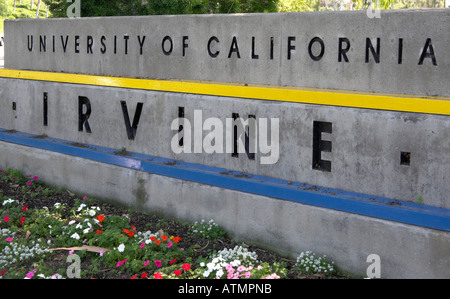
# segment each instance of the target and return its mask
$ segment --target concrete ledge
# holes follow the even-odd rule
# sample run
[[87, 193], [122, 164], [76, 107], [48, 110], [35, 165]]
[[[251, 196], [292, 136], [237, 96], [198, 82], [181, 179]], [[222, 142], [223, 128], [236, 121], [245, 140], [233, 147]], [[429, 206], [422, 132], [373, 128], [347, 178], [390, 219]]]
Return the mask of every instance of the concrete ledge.
[[450, 210], [402, 201], [328, 188], [246, 173], [233, 171], [225, 169], [135, 153], [123, 152], [113, 149], [91, 145], [74, 143], [69, 141], [19, 132], [12, 132], [0, 129], [0, 140], [40, 149], [48, 150], [59, 153], [141, 171], [202, 184], [285, 200], [351, 213], [426, 227], [450, 232]]
[[1, 141], [0, 151], [8, 154], [0, 156], [0, 167], [20, 169], [25, 173], [36, 174], [48, 183], [69, 188], [74, 191], [116, 202], [147, 212], [157, 212], [174, 217], [188, 220], [213, 219], [239, 239], [259, 245], [293, 257], [306, 250], [311, 250], [318, 254], [325, 254], [345, 271], [364, 276], [369, 265], [366, 261], [368, 254], [378, 254], [381, 259], [381, 278], [450, 278], [450, 261], [447, 256], [450, 249], [450, 236], [448, 232], [369, 217], [258, 195], [165, 176], [134, 169], [135, 165], [124, 167], [96, 161], [67, 154]]

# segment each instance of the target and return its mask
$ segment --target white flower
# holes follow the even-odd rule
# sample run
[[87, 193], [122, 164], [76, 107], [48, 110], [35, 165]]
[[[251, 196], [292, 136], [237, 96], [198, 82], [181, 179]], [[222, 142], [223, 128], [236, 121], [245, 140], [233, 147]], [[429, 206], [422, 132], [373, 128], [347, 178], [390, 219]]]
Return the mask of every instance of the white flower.
[[89, 216], [93, 217], [94, 215], [95, 217], [96, 212], [93, 210], [89, 210]]
[[4, 206], [5, 204], [12, 203], [15, 201], [10, 198], [9, 199], [4, 201], [2, 205]]
[[83, 230], [83, 233], [86, 234], [89, 232], [90, 228], [87, 228]]
[[125, 248], [125, 246], [123, 243], [118, 246], [118, 250], [119, 252], [123, 252]]
[[234, 267], [236, 267], [240, 265], [240, 260], [235, 260], [229, 263]]
[[75, 233], [71, 235], [71, 239], [72, 238], [79, 240], [80, 238], [80, 236], [76, 233]]
[[71, 225], [75, 223], [76, 221], [75, 220], [71, 220], [68, 224], [69, 225]]
[[82, 210], [80, 209], [82, 209], [87, 206], [85, 204], [81, 204], [77, 210], [78, 212]]

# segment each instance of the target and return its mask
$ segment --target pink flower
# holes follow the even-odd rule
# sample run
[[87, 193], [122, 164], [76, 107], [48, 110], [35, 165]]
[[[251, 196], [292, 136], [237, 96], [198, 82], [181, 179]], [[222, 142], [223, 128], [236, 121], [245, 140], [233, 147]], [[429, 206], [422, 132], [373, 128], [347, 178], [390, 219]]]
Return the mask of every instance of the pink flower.
[[154, 263], [155, 261], [155, 265], [158, 269], [159, 268], [162, 266], [162, 262], [159, 260], [155, 260]]
[[167, 248], [170, 248], [173, 244], [171, 241], [167, 246]]
[[162, 275], [160, 274], [162, 273], [154, 273], [153, 276], [154, 274], [154, 279], [163, 279]]
[[9, 237], [5, 239], [7, 242], [12, 242], [13, 240], [13, 238]]
[[[6, 272], [6, 270], [2, 270], [1, 272], [1, 276], [4, 276]], [[1, 172], [1, 171], [0, 170], [0, 172]]]
[[38, 180], [38, 178], [39, 177], [35, 176], [34, 175], [33, 180]]
[[145, 242], [142, 242], [140, 246], [141, 250], [144, 246], [145, 244]]
[[34, 271], [31, 271], [26, 274], [26, 278], [31, 279], [34, 275]]
[[69, 253], [69, 255], [73, 255], [74, 251], [75, 250], [70, 250]]
[[88, 197], [86, 196], [84, 196], [83, 199], [84, 200]]
[[8, 222], [10, 218], [7, 216], [5, 216], [4, 219], [5, 222]]
[[119, 261], [116, 266], [117, 267], [119, 267], [123, 265], [127, 260], [127, 259], [122, 260], [124, 261]]
[[246, 272], [245, 274], [245, 278], [248, 278], [246, 279], [250, 278], [251, 274], [250, 272]]
[[145, 267], [149, 264], [149, 260], [145, 261], [147, 262], [144, 262], [143, 266]]
[[31, 186], [32, 182], [33, 181], [29, 181], [27, 184], [29, 185], [27, 186]]

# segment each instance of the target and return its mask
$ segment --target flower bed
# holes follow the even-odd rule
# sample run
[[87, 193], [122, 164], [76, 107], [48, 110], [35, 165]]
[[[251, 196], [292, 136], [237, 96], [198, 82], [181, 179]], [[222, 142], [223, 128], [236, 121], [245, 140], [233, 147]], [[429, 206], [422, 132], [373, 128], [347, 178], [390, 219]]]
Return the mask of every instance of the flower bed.
[[86, 196], [80, 196], [61, 188], [51, 188], [42, 183], [36, 176], [25, 176], [16, 170], [8, 169], [0, 171], [0, 277], [33, 279], [40, 278], [76, 278], [187, 279], [261, 279], [298, 278], [339, 278], [336, 268], [324, 258], [317, 258], [310, 252], [302, 253], [296, 261], [287, 259], [268, 251], [232, 241], [224, 230], [212, 220], [187, 223], [139, 213], [101, 202]]

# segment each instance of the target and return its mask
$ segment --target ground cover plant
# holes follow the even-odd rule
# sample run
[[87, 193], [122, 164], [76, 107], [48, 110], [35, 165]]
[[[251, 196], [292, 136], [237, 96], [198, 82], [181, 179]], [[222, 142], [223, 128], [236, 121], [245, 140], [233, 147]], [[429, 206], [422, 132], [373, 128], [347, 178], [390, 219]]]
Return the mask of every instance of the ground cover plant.
[[57, 278], [110, 279], [253, 279], [337, 278], [342, 278], [333, 263], [324, 257], [316, 257], [311, 251], [300, 254], [296, 260], [287, 259], [269, 251], [233, 241], [224, 229], [215, 223], [213, 219], [190, 223], [173, 220], [129, 210], [60, 188], [52, 188], [41, 182], [37, 176], [24, 175], [19, 171], [11, 169], [0, 170], [0, 279], [53, 279]]

